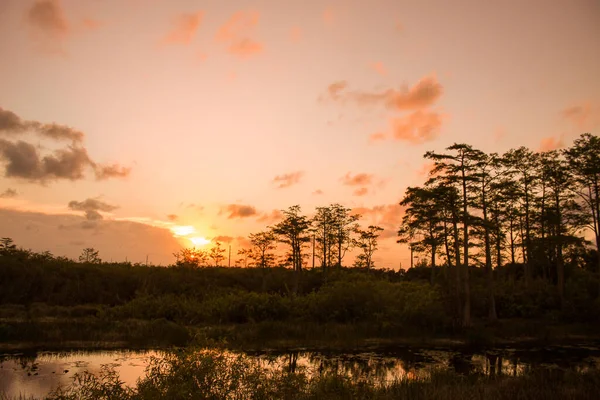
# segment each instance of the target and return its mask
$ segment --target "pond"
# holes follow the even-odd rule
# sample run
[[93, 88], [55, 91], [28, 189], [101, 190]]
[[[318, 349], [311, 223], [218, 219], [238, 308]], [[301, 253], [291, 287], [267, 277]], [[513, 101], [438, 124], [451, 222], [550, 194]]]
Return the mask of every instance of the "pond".
[[[443, 348], [381, 347], [348, 351], [300, 350], [288, 351], [257, 351], [244, 353], [268, 368], [276, 368], [292, 372], [303, 371], [310, 375], [332, 373], [342, 374], [354, 380], [368, 381], [377, 384], [385, 384], [399, 378], [413, 378], [427, 375], [433, 369], [448, 369], [461, 374], [518, 375], [546, 368], [584, 370], [600, 368], [600, 346], [565, 346], [561, 347], [540, 347], [527, 349], [501, 348], [473, 351]], [[160, 350], [143, 351], [123, 350], [104, 351], [73, 351], [51, 352], [47, 351], [0, 354], [0, 393], [10, 398], [20, 396], [42, 398], [59, 385], [69, 385], [76, 373], [86, 371], [97, 374], [103, 365], [113, 366], [125, 384], [133, 386], [138, 378], [142, 376], [151, 357], [162, 357], [165, 353]]]

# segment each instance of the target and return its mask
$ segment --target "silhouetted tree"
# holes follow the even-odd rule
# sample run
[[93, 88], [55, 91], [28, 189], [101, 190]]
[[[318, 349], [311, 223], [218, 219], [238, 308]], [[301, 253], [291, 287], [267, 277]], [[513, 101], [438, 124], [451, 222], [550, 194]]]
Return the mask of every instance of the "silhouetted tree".
[[264, 231], [256, 233], [250, 234], [250, 241], [254, 248], [248, 254], [249, 257], [255, 259], [257, 266], [264, 268], [268, 267], [274, 262], [274, 255], [270, 253], [272, 251], [276, 249], [275, 242], [275, 234], [271, 231]]
[[94, 249], [95, 248], [84, 248], [79, 258], [79, 262], [88, 263], [95, 263], [93, 264], [101, 263], [101, 259], [99, 257], [99, 251]]
[[221, 243], [217, 240], [208, 252], [208, 256], [213, 262], [215, 267], [221, 266], [220, 265], [220, 264], [225, 258], [224, 254], [226, 251], [225, 249], [221, 247]]
[[378, 247], [378, 238], [383, 228], [372, 225], [371, 224], [366, 230], [358, 229], [357, 232], [357, 237], [355, 241], [355, 246], [363, 252], [358, 255], [355, 261], [355, 266], [370, 269], [374, 267], [372, 258], [374, 253]]

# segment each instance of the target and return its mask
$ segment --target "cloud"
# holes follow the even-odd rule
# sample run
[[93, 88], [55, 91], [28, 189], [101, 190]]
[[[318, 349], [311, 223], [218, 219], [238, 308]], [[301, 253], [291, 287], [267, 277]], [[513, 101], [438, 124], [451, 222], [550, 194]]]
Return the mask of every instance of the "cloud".
[[380, 75], [385, 76], [388, 74], [387, 69], [383, 63], [381, 62], [375, 62], [371, 64], [371, 68], [377, 73]]
[[71, 32], [70, 23], [66, 17], [60, 0], [36, 0], [28, 10], [26, 16], [26, 20], [34, 38], [38, 43], [40, 49], [48, 53], [59, 54], [65, 55], [66, 53], [63, 47], [63, 42]]
[[30, 25], [38, 29], [47, 35], [56, 36], [63, 36], [68, 34], [70, 29], [68, 21], [64, 14], [60, 0], [36, 0], [27, 13], [27, 20]]
[[124, 167], [118, 164], [114, 164], [110, 165], [94, 165], [95, 174], [97, 180], [104, 180], [114, 178], [124, 178], [130, 175], [131, 169], [130, 167]]
[[9, 188], [4, 191], [5, 192], [0, 193], [0, 198], [13, 198], [17, 196], [18, 194], [16, 190], [11, 188]]
[[280, 210], [276, 209], [270, 212], [266, 212], [261, 214], [257, 219], [257, 222], [266, 223], [272, 223], [277, 222], [283, 218], [283, 214]]
[[216, 36], [216, 40], [225, 45], [229, 53], [243, 58], [258, 54], [263, 51], [263, 45], [250, 37], [250, 35], [259, 22], [259, 13], [251, 11], [246, 12], [240, 11], [233, 14], [229, 20], [219, 28]]
[[179, 217], [177, 215], [173, 214], [169, 214], [168, 216], [167, 214], [167, 219], [172, 222], [173, 222], [177, 221]]
[[340, 179], [344, 185], [353, 186], [361, 186], [370, 185], [373, 181], [374, 175], [365, 173], [360, 173], [353, 176], [349, 173]]
[[180, 250], [181, 245], [178, 239], [174, 238], [168, 229], [152, 226], [146, 224], [128, 221], [104, 220], [101, 225], [101, 229], [88, 229], [97, 226], [97, 222], [86, 220], [83, 216], [64, 214], [49, 214], [37, 212], [30, 212], [0, 208], [0, 225], [3, 229], [3, 235], [13, 238], [17, 245], [37, 251], [43, 251], [50, 250], [53, 254], [77, 259], [83, 247], [93, 247], [100, 251], [100, 257], [104, 260], [125, 261], [126, 257], [131, 262], [144, 262], [147, 254], [151, 263], [173, 264], [175, 260], [172, 254]]
[[379, 92], [357, 91], [348, 91], [348, 84], [344, 81], [336, 82], [328, 86], [327, 93], [329, 98], [335, 101], [346, 102], [353, 102], [361, 106], [382, 105], [390, 109], [402, 111], [411, 110], [420, 110], [428, 107], [432, 105], [440, 98], [443, 93], [443, 87], [437, 80], [436, 76], [428, 76], [423, 78], [412, 87], [404, 86], [399, 89], [387, 89]]
[[90, 158], [85, 148], [81, 144], [85, 135], [80, 131], [70, 127], [54, 123], [44, 123], [24, 120], [13, 112], [0, 108], [0, 135], [7, 136], [11, 139], [15, 136], [28, 132], [35, 133], [39, 136], [57, 141], [70, 140], [72, 144], [64, 148], [56, 149], [50, 154], [42, 155], [37, 147], [28, 142], [20, 140], [15, 142], [0, 138], [0, 160], [5, 160], [5, 177], [22, 179], [32, 182], [44, 183], [53, 180], [65, 179], [74, 181], [84, 178], [86, 169], [93, 169], [97, 180], [127, 177], [132, 169], [117, 164], [107, 165], [98, 164]]
[[21, 119], [18, 115], [13, 112], [0, 107], [0, 134], [15, 136], [22, 133], [31, 132], [36, 133], [40, 136], [55, 140], [70, 140], [74, 142], [82, 142], [84, 135], [82, 132], [68, 126], [54, 123], [43, 123], [36, 121], [30, 121]]
[[392, 119], [393, 138], [397, 140], [409, 142], [413, 144], [421, 144], [436, 139], [440, 132], [442, 124], [442, 117], [439, 113], [430, 111], [417, 111], [403, 117]]
[[214, 243], [217, 242], [225, 243], [229, 244], [233, 242], [235, 238], [231, 236], [223, 235], [219, 235], [214, 237], [210, 241]]
[[166, 43], [173, 44], [189, 44], [192, 40], [199, 27], [203, 17], [203, 12], [199, 11], [195, 13], [185, 13], [178, 16], [173, 22], [173, 28], [166, 36], [164, 40]]
[[562, 137], [557, 139], [556, 137], [547, 137], [542, 139], [540, 143], [539, 150], [540, 152], [544, 152], [558, 149], [564, 147], [564, 142]]
[[226, 213], [230, 214], [226, 217], [229, 219], [240, 218], [244, 218], [253, 216], [257, 214], [257, 211], [255, 207], [248, 205], [233, 204], [229, 204], [229, 205], [222, 207], [220, 211], [219, 210], [219, 215]]
[[348, 86], [348, 85], [347, 81], [338, 81], [329, 85], [327, 89], [327, 93], [332, 100], [340, 100], [342, 97], [342, 93]]
[[382, 141], [384, 141], [387, 139], [387, 135], [385, 133], [377, 132], [378, 133], [374, 133], [369, 136], [369, 143], [374, 143]]
[[117, 209], [118, 207], [104, 202], [97, 199], [89, 198], [83, 201], [77, 201], [73, 200], [68, 203], [68, 208], [75, 211], [83, 211], [85, 216], [88, 221], [95, 221], [102, 220], [103, 218], [99, 211], [106, 212], [111, 212]]
[[288, 173], [281, 175], [277, 175], [271, 182], [276, 185], [277, 188], [286, 188], [299, 183], [304, 174], [304, 171], [297, 171]]
[[358, 214], [362, 216], [362, 222], [363, 228], [369, 225], [375, 225], [385, 228], [380, 237], [383, 239], [396, 237], [401, 223], [404, 208], [398, 204], [388, 204], [386, 205], [379, 205], [371, 207], [356, 207], [351, 210], [351, 214], [356, 215]]
[[595, 107], [589, 102], [583, 102], [585, 103], [576, 104], [565, 108], [561, 113], [562, 117], [570, 122], [580, 130], [584, 131], [593, 129], [600, 126], [600, 107]]
[[366, 187], [362, 187], [357, 189], [353, 192], [354, 197], [355, 196], [363, 196], [367, 194], [368, 192], [368, 188]]
[[42, 158], [35, 147], [27, 142], [19, 141], [15, 143], [0, 139], [0, 158], [8, 162], [5, 167], [5, 177], [19, 178], [34, 182], [42, 182], [59, 179], [76, 180], [83, 179], [86, 167], [94, 165], [84, 148], [73, 146], [67, 148], [54, 151], [51, 155], [47, 155]]
[[90, 30], [94, 30], [99, 28], [103, 26], [103, 22], [92, 18], [85, 18], [82, 20], [82, 24], [86, 29]]
[[417, 175], [420, 177], [426, 178], [430, 176], [431, 173], [435, 167], [435, 163], [433, 162], [426, 162], [421, 165], [421, 166], [417, 171]]

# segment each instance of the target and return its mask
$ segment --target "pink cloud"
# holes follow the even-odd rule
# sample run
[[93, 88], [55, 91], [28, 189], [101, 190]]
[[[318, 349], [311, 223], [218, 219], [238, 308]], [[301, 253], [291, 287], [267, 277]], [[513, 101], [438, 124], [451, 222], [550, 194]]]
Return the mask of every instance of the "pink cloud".
[[298, 183], [299, 183], [304, 174], [304, 171], [297, 171], [281, 175], [277, 175], [271, 182], [276, 185], [276, 187], [280, 189], [289, 187]]
[[252, 11], [245, 12], [240, 11], [233, 14], [229, 20], [219, 28], [216, 36], [216, 40], [226, 45], [227, 51], [232, 54], [241, 57], [247, 57], [261, 53], [264, 49], [263, 45], [256, 40], [249, 37], [259, 22], [259, 13]]
[[371, 64], [371, 68], [377, 73], [380, 75], [385, 76], [386, 76], [388, 72], [386, 67], [385, 66], [382, 62], [375, 62]]
[[344, 185], [353, 186], [359, 186], [370, 185], [373, 181], [375, 175], [364, 173], [360, 173], [353, 176], [349, 173], [340, 179]]
[[393, 135], [394, 139], [401, 141], [406, 141], [413, 144], [421, 144], [436, 139], [439, 135], [442, 124], [442, 116], [436, 112], [426, 111], [416, 111], [408, 115], [400, 118], [394, 118], [392, 121]]
[[166, 36], [164, 40], [166, 43], [173, 44], [188, 44], [191, 42], [199, 27], [203, 18], [203, 12], [199, 11], [194, 13], [185, 13], [178, 16], [173, 22], [173, 26], [170, 32]]
[[358, 197], [366, 195], [369, 191], [367, 187], [362, 187], [357, 189], [353, 192], [354, 197], [355, 196], [359, 196]]
[[572, 123], [578, 130], [587, 131], [596, 128], [600, 126], [600, 107], [595, 106], [589, 102], [584, 102], [582, 103], [573, 105], [566, 108], [562, 111], [562, 117]]
[[382, 141], [384, 141], [387, 139], [387, 135], [385, 133], [377, 132], [378, 133], [374, 133], [369, 136], [369, 143], [374, 143]]
[[432, 105], [440, 98], [443, 93], [443, 87], [437, 80], [436, 76], [426, 76], [414, 85], [412, 87], [404, 86], [399, 89], [387, 89], [383, 91], [376, 92], [362, 91], [348, 91], [348, 85], [346, 81], [340, 81], [329, 85], [326, 96], [335, 101], [347, 102], [350, 101], [362, 106], [381, 105], [394, 110], [420, 110], [428, 107]]
[[237, 204], [230, 204], [221, 208], [218, 214], [221, 215], [224, 213], [228, 214], [227, 219], [241, 218], [245, 218], [257, 215], [257, 211], [254, 206]]
[[543, 152], [548, 151], [555, 150], [564, 147], [564, 143], [562, 137], [558, 139], [555, 137], [546, 137], [541, 140], [539, 148], [539, 151]]

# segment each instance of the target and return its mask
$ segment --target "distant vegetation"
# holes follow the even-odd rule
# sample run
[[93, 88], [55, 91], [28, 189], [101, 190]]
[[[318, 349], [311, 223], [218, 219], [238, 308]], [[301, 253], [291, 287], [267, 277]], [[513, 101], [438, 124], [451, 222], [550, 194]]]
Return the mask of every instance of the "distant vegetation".
[[[133, 339], [146, 336], [148, 324], [154, 324], [151, 333], [163, 332], [185, 343], [201, 333], [217, 339], [244, 340], [244, 335], [267, 341], [271, 338], [307, 339], [319, 336], [401, 337], [406, 336], [473, 334], [472, 326], [498, 327], [508, 335], [539, 335], [543, 332], [527, 320], [553, 324], [579, 324], [591, 327], [600, 323], [599, 232], [600, 138], [585, 133], [568, 150], [536, 153], [522, 147], [502, 155], [486, 154], [462, 143], [449, 146], [447, 154], [428, 153], [424, 156], [432, 161], [432, 172], [423, 187], [409, 187], [400, 205], [406, 208], [397, 240], [415, 252], [427, 255], [426, 260], [403, 272], [375, 268], [373, 260], [381, 227], [359, 227], [359, 216], [339, 204], [317, 208], [313, 219], [303, 215], [299, 205], [288, 208], [279, 223], [249, 237], [251, 246], [241, 252], [246, 267], [222, 267], [225, 251], [218, 242], [211, 250], [184, 249], [177, 253], [172, 267], [102, 262], [97, 251], [85, 248], [78, 262], [49, 254], [20, 249], [6, 237], [0, 244], [0, 341], [41, 340], [57, 337], [98, 340], [103, 329], [111, 339]], [[66, 334], [66, 325], [53, 334], [53, 328], [68, 320], [97, 328]], [[347, 267], [346, 254], [353, 247], [360, 251], [352, 267]], [[289, 251], [277, 261], [274, 249], [281, 242]], [[586, 231], [595, 243], [586, 240]]]

